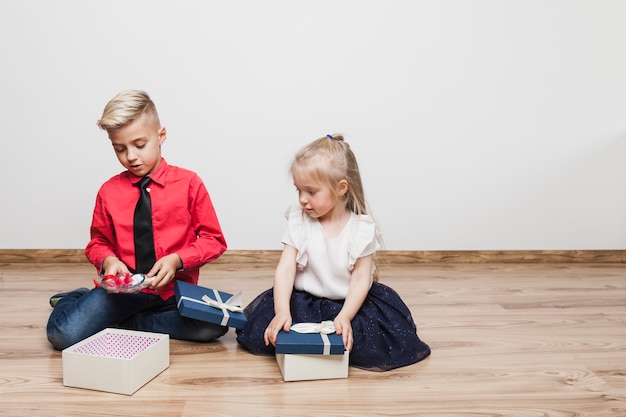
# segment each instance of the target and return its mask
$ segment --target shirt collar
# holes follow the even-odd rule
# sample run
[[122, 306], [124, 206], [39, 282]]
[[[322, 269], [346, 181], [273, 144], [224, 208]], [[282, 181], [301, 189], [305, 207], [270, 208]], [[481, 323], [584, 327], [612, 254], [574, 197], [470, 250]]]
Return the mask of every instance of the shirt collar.
[[160, 163], [158, 167], [154, 172], [149, 175], [153, 182], [154, 182], [160, 185], [164, 185], [165, 178], [165, 174], [169, 165], [168, 164], [164, 158], [162, 158]]
[[[160, 185], [164, 185], [165, 177], [166, 172], [169, 165], [164, 158], [161, 158], [161, 161], [157, 169], [149, 175], [149, 176], [153, 182]], [[125, 173], [133, 185], [137, 183], [141, 178], [133, 175], [126, 171]]]

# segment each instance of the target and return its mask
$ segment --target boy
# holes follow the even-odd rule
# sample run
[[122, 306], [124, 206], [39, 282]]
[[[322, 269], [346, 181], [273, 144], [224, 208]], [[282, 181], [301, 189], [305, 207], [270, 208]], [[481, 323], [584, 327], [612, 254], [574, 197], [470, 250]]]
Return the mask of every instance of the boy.
[[[114, 294], [100, 287], [91, 289], [83, 288], [53, 296], [49, 301], [54, 308], [47, 325], [47, 335], [54, 348], [62, 350], [108, 327], [113, 327], [169, 334], [172, 338], [197, 341], [211, 341], [225, 334], [229, 328], [183, 317], [178, 312], [174, 292], [175, 279], [197, 284], [201, 266], [218, 258], [226, 249], [226, 243], [209, 195], [201, 179], [194, 172], [170, 165], [161, 157], [161, 147], [166, 139], [166, 128], [161, 126], [154, 103], [144, 91], [130, 90], [119, 93], [106, 106], [97, 126], [107, 131], [118, 160], [126, 170], [110, 179], [101, 186], [97, 196], [91, 226], [91, 239], [85, 250], [86, 257], [96, 268], [100, 276], [134, 273], [143, 273], [152, 280], [148, 287], [136, 293]], [[148, 243], [135, 242], [135, 225], [148, 223]], [[149, 182], [142, 194], [149, 195], [147, 212], [136, 208], [141, 191], [139, 183]]]

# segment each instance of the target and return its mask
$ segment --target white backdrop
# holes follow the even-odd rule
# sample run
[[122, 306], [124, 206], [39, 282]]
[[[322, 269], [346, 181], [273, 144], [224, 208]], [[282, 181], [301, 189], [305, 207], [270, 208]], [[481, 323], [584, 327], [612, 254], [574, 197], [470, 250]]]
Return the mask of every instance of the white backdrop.
[[169, 134], [162, 153], [170, 163], [194, 170], [205, 180], [231, 249], [279, 249], [284, 226], [283, 211], [297, 199], [287, 171], [291, 156], [304, 144], [328, 133], [343, 132], [359, 158], [367, 197], [390, 250], [626, 249], [626, 2], [618, 0], [464, 1], [223, 1], [163, 1], [0, 0], [0, 120], [2, 128], [0, 162], [0, 248], [84, 248], [96, 192], [101, 183], [121, 170], [105, 133], [95, 126], [105, 104], [118, 91], [129, 88], [146, 89], [154, 99]]

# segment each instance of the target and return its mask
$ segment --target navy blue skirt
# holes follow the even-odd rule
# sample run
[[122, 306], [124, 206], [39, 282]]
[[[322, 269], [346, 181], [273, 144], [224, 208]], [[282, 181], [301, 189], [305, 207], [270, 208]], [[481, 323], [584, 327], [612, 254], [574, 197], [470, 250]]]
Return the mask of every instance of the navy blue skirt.
[[[430, 353], [430, 347], [419, 339], [413, 319], [407, 306], [393, 289], [383, 284], [374, 282], [365, 301], [356, 316], [351, 322], [354, 336], [353, 348], [350, 354], [350, 366], [373, 371], [385, 371], [415, 363], [427, 357]], [[265, 330], [274, 316], [274, 307], [273, 290], [269, 289], [257, 296], [244, 310], [248, 321], [245, 328], [236, 330], [238, 343], [251, 352], [260, 355], [275, 355], [275, 349], [273, 345], [265, 346], [264, 337]], [[344, 300], [331, 300], [313, 296], [305, 292], [293, 289], [291, 300], [291, 313], [293, 323], [318, 322], [334, 319], [342, 308]]]

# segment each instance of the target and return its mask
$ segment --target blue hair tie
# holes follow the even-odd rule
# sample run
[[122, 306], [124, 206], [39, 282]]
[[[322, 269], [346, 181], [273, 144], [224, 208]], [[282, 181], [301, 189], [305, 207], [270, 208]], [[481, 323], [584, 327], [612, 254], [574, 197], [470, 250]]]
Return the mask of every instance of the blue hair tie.
[[333, 139], [333, 136], [330, 134], [325, 135], [330, 139]]

